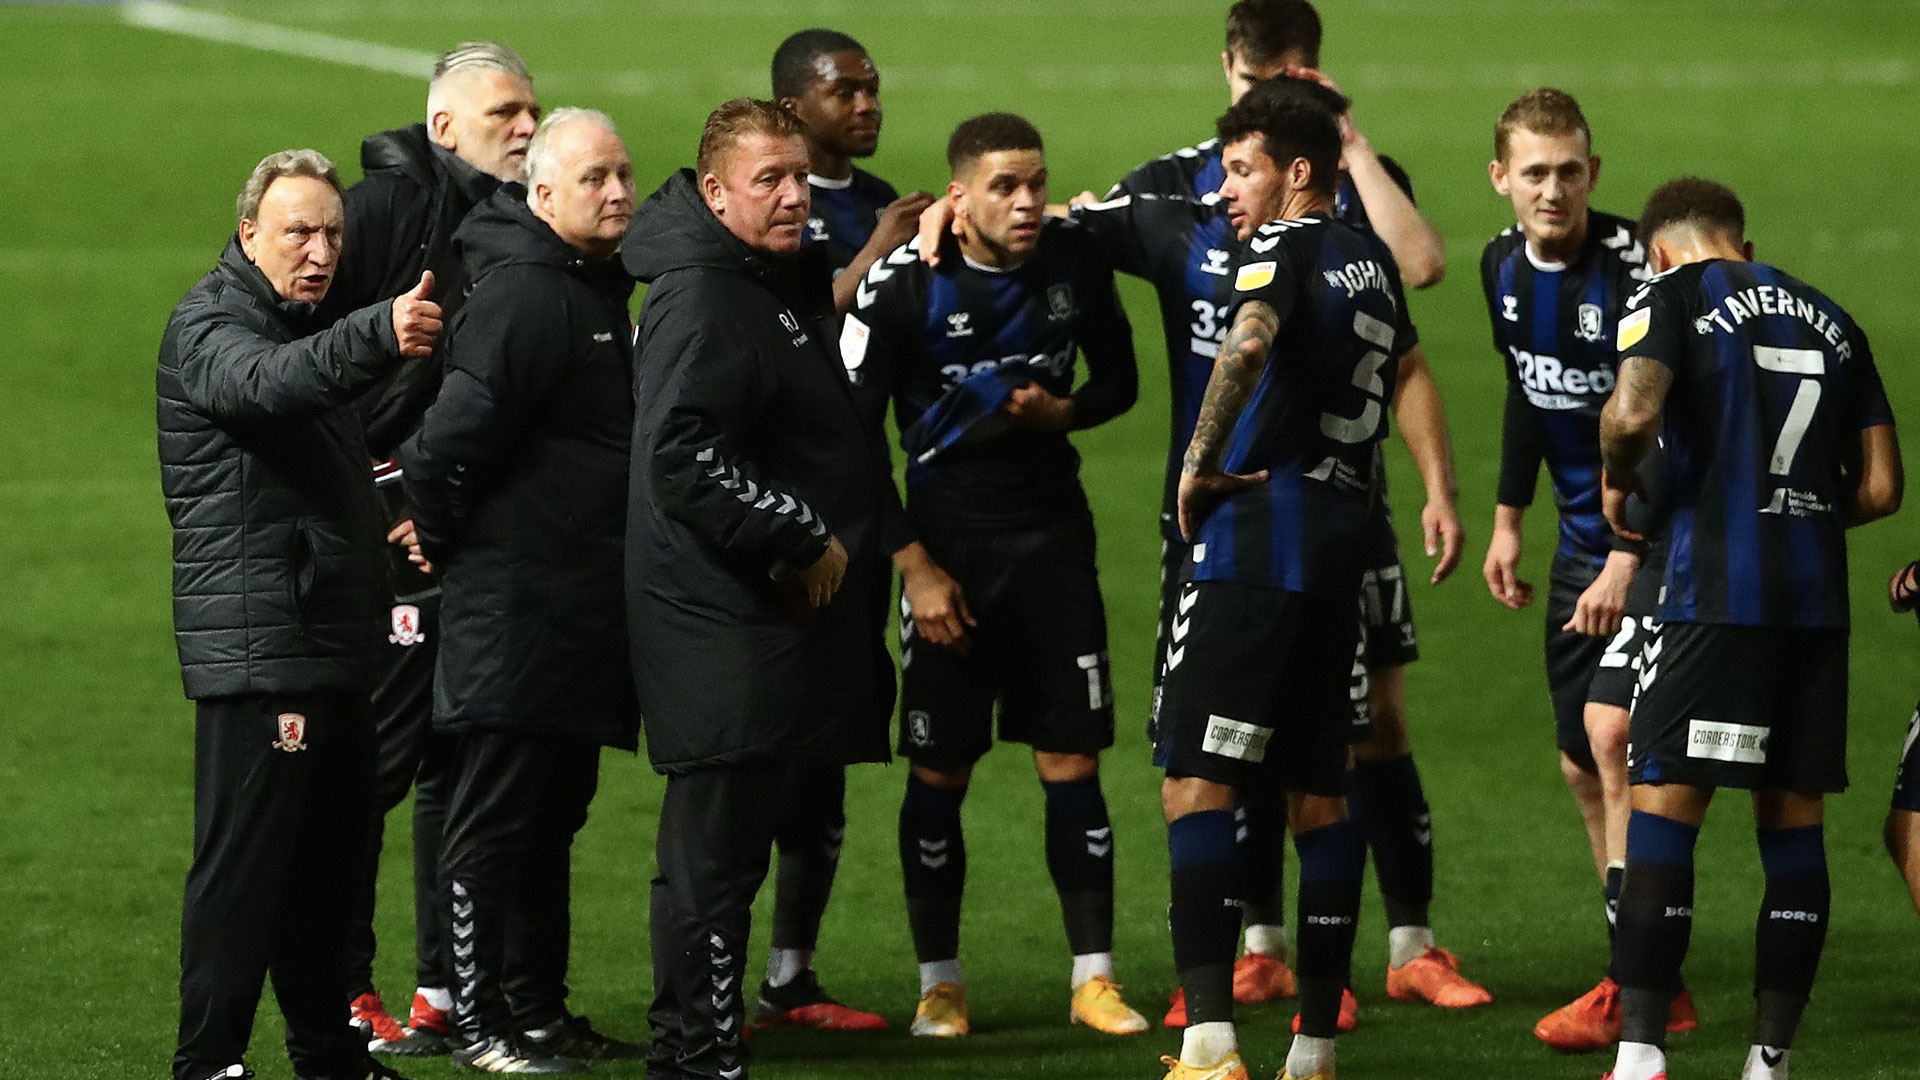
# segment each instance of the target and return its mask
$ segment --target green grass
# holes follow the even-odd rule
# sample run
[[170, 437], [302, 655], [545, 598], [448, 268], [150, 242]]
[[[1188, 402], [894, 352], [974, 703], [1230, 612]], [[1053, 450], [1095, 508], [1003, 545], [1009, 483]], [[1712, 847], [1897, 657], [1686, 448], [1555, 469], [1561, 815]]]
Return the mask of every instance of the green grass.
[[[167, 535], [154, 462], [152, 361], [167, 311], [221, 250], [237, 185], [262, 154], [312, 144], [348, 166], [363, 135], [418, 118], [425, 87], [404, 78], [132, 29], [109, 6], [4, 6], [6, 167], [0, 170], [0, 411], [0, 759], [1, 1074], [65, 1079], [160, 1074], [172, 1051], [179, 895], [190, 843], [190, 706], [181, 698], [169, 628]], [[1916, 401], [1920, 329], [1910, 305], [1920, 41], [1907, 3], [1327, 0], [1327, 67], [1358, 98], [1361, 126], [1414, 174], [1422, 205], [1451, 243], [1448, 281], [1414, 300], [1425, 344], [1452, 411], [1470, 541], [1461, 575], [1415, 596], [1425, 658], [1409, 674], [1413, 728], [1438, 827], [1437, 929], [1498, 1001], [1466, 1016], [1385, 1001], [1382, 917], [1370, 897], [1355, 962], [1365, 1026], [1341, 1046], [1344, 1077], [1593, 1077], [1603, 1062], [1553, 1058], [1527, 1034], [1536, 1017], [1591, 983], [1603, 961], [1598, 891], [1556, 767], [1540, 657], [1540, 615], [1505, 613], [1476, 580], [1493, 498], [1501, 380], [1474, 271], [1480, 243], [1511, 220], [1484, 180], [1493, 117], [1518, 92], [1548, 81], [1580, 95], [1607, 163], [1597, 204], [1629, 214], [1660, 179], [1695, 171], [1732, 182], [1746, 198], [1760, 254], [1821, 285], [1871, 330], [1895, 407]], [[306, 4], [215, 4], [232, 13], [420, 50], [492, 36], [524, 52], [547, 105], [597, 104], [622, 123], [645, 186], [690, 159], [701, 119], [723, 97], [764, 92], [765, 60], [780, 37], [803, 24], [835, 24], [866, 40], [885, 76], [889, 127], [874, 169], [904, 188], [940, 185], [945, 134], [960, 117], [1001, 106], [1027, 112], [1046, 134], [1059, 192], [1104, 187], [1142, 159], [1203, 138], [1224, 100], [1215, 64], [1222, 4], [1121, 0], [749, 3], [452, 0], [429, 5], [321, 0]], [[972, 888], [964, 944], [979, 1035], [955, 1043], [778, 1033], [755, 1042], [765, 1075], [792, 1077], [1150, 1077], [1178, 1041], [1162, 1033], [1116, 1042], [1065, 1025], [1067, 957], [1041, 855], [1039, 793], [1023, 754], [1008, 749], [983, 762], [968, 810]], [[1803, 1072], [1832, 1077], [1909, 1077], [1920, 1004], [1911, 969], [1920, 927], [1878, 845], [1879, 823], [1915, 686], [1913, 625], [1885, 614], [1880, 583], [1914, 553], [1896, 522], [1855, 536], [1852, 792], [1831, 802], [1834, 921], [1820, 985], [1799, 1046]], [[1141, 729], [1147, 699], [1166, 394], [1150, 293], [1126, 284], [1146, 371], [1140, 408], [1080, 440], [1100, 525], [1123, 736], [1106, 769], [1119, 844], [1119, 966], [1131, 998], [1154, 1015], [1171, 985], [1163, 837]], [[649, 982], [644, 897], [660, 783], [639, 761], [612, 754], [577, 856], [573, 1004], [615, 1034], [640, 1037]], [[826, 925], [819, 965], [832, 990], [905, 1024], [917, 989], [891, 836], [902, 770], [856, 769], [839, 893]], [[1747, 808], [1729, 798], [1706, 827], [1690, 978], [1705, 1022], [1673, 1047], [1677, 1076], [1730, 1075], [1745, 1047], [1757, 872]], [[404, 1002], [411, 977], [407, 835], [395, 816], [381, 896], [379, 980], [390, 1001]], [[1260, 1070], [1279, 1066], [1290, 1009], [1246, 1010], [1243, 1041]], [[269, 1002], [251, 1059], [266, 1077], [288, 1075]], [[1545, 505], [1532, 516], [1527, 569], [1541, 579], [1553, 534]], [[1400, 520], [1415, 520], [1418, 487], [1399, 450], [1392, 455]]]

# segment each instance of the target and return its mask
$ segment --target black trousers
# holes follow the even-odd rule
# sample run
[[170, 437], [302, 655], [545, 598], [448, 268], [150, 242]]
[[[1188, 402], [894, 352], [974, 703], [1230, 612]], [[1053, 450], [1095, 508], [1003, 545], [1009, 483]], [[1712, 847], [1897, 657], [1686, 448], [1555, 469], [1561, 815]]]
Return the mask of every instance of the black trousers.
[[415, 791], [412, 821], [416, 987], [449, 987], [451, 979], [445, 932], [446, 910], [439, 893], [439, 859], [448, 792], [447, 774], [452, 740], [432, 731], [433, 683], [439, 636], [439, 593], [434, 591], [394, 603], [389, 643], [380, 651], [372, 702], [376, 752], [367, 840], [354, 867], [351, 934], [348, 945], [349, 999], [375, 990], [372, 970], [377, 948], [374, 927], [377, 881], [386, 815]]
[[657, 836], [658, 874], [652, 884], [650, 915], [655, 997], [648, 1015], [653, 1038], [646, 1074], [653, 1080], [720, 1077], [738, 1080], [746, 1076], [746, 1047], [741, 1038], [746, 1021], [745, 970], [752, 902], [767, 873], [780, 802], [785, 764], [764, 760], [668, 776]]
[[354, 693], [239, 696], [199, 701], [196, 706], [194, 856], [186, 883], [182, 920], [179, 1045], [172, 1064], [175, 1080], [200, 1080], [243, 1060], [264, 981], [269, 977], [285, 1021], [287, 1049], [297, 1075], [318, 1077], [364, 1075], [366, 1044], [349, 1025], [345, 1009], [349, 866], [364, 843], [373, 736], [364, 695]]
[[447, 909], [456, 1024], [467, 1040], [544, 1027], [564, 1017], [570, 938], [570, 852], [574, 836], [584, 823], [597, 785], [599, 746], [516, 734], [485, 732], [457, 736], [450, 751], [449, 790], [439, 876]]

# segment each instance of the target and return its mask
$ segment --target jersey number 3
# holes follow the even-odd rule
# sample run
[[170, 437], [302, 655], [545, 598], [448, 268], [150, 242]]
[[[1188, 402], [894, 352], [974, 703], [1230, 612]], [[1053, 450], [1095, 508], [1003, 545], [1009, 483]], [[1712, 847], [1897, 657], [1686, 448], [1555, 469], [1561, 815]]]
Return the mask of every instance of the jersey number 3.
[[1381, 373], [1389, 357], [1386, 350], [1392, 347], [1395, 335], [1393, 326], [1356, 309], [1354, 316], [1354, 331], [1362, 341], [1377, 347], [1362, 355], [1355, 363], [1351, 383], [1367, 397], [1357, 417], [1343, 417], [1327, 411], [1320, 416], [1320, 429], [1326, 437], [1345, 444], [1363, 444], [1377, 437], [1381, 425], [1386, 389]]

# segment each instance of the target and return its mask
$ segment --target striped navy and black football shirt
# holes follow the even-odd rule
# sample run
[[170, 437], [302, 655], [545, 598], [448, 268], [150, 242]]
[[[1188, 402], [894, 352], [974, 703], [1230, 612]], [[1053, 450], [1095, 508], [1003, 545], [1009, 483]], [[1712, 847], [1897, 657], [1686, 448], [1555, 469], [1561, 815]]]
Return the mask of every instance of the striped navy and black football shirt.
[[[951, 239], [938, 269], [919, 261], [917, 239], [874, 264], [862, 281], [842, 329], [842, 357], [859, 397], [876, 413], [892, 400], [896, 421], [911, 454], [918, 421], [947, 402], [970, 377], [996, 373], [1010, 385], [1028, 381], [1074, 401], [1074, 429], [1102, 424], [1131, 406], [1137, 394], [1137, 373], [1130, 326], [1120, 306], [1109, 265], [1082, 228], [1067, 219], [1046, 221], [1033, 257], [1017, 268], [998, 270], [964, 259]], [[1079, 457], [1065, 432], [1028, 430], [989, 422], [978, 436], [947, 447], [924, 471], [909, 469], [907, 510], [916, 525], [954, 532], [978, 532], [1043, 526], [1071, 513], [1085, 513], [1078, 477]], [[1074, 388], [1075, 354], [1085, 359], [1086, 380]]]
[[1382, 240], [1320, 214], [1264, 225], [1252, 234], [1237, 258], [1229, 321], [1244, 303], [1259, 301], [1271, 307], [1281, 321], [1265, 367], [1227, 443], [1220, 467], [1231, 474], [1270, 470], [1268, 481], [1228, 497], [1199, 524], [1192, 554], [1194, 580], [1235, 581], [1303, 592], [1350, 594], [1357, 589], [1369, 531], [1376, 523], [1375, 447], [1384, 435], [1400, 357], [1418, 344], [1395, 266]]
[[1655, 278], [1631, 297], [1618, 327], [1619, 356], [1657, 360], [1675, 376], [1666, 404], [1667, 488], [1672, 503], [1663, 620], [1756, 626], [1845, 627], [1849, 622], [1845, 519], [1861, 465], [1861, 430], [1893, 421], [1866, 337], [1844, 310], [1823, 293], [1772, 266], [1753, 262], [1710, 260], [1681, 266]]
[[885, 181], [856, 167], [846, 180], [835, 180], [809, 175], [812, 205], [802, 243], [822, 246], [828, 251], [830, 265], [836, 275], [850, 264], [871, 237], [881, 212], [898, 197], [894, 188]]
[[[1230, 230], [1225, 206], [1218, 193], [1225, 176], [1219, 140], [1213, 139], [1143, 163], [1112, 189], [1102, 202], [1074, 209], [1074, 215], [1100, 243], [1116, 270], [1147, 280], [1156, 289], [1166, 343], [1170, 391], [1170, 434], [1161, 515], [1163, 539], [1180, 541], [1174, 503], [1182, 462], [1219, 346], [1228, 329], [1226, 314], [1233, 295], [1231, 262], [1239, 244]], [[1370, 231], [1368, 220], [1350, 178], [1343, 173], [1336, 194], [1336, 217], [1358, 230]], [[1413, 185], [1399, 165], [1384, 157], [1381, 162], [1411, 198]]]
[[1504, 359], [1508, 382], [1503, 429], [1499, 503], [1520, 508], [1531, 504], [1541, 463], [1547, 467], [1559, 513], [1558, 556], [1596, 572], [1613, 548], [1613, 535], [1601, 511], [1599, 412], [1616, 384], [1615, 329], [1625, 301], [1648, 276], [1644, 248], [1635, 240], [1633, 221], [1592, 210], [1584, 244], [1576, 258], [1565, 264], [1543, 262], [1530, 250], [1520, 226], [1511, 226], [1487, 244], [1481, 262], [1481, 276], [1495, 347]]

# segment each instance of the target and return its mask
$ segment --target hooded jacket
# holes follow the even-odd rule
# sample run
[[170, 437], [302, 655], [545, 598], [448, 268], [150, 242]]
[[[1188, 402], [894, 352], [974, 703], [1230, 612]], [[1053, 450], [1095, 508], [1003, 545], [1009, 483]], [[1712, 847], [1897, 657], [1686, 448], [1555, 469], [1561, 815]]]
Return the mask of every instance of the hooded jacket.
[[632, 406], [632, 333], [626, 307], [633, 285], [614, 259], [596, 260], [565, 243], [528, 209], [517, 186], [502, 189], [470, 214], [455, 238], [473, 289], [444, 341], [445, 380], [419, 431], [398, 453], [424, 555], [442, 571], [441, 641], [435, 684], [435, 726], [452, 731], [512, 731], [632, 749], [637, 746], [638, 714], [627, 664], [627, 635], [620, 588]]
[[[423, 123], [368, 136], [361, 146], [363, 177], [345, 195], [346, 230], [339, 273], [322, 310], [338, 314], [412, 290], [424, 270], [433, 270], [436, 282], [429, 298], [440, 305], [449, 324], [463, 303], [467, 277], [454, 248], [454, 234], [468, 213], [498, 188], [501, 182], [432, 142]], [[407, 364], [389, 373], [357, 398], [354, 405], [366, 428], [370, 455], [380, 459], [389, 458], [402, 440], [413, 433], [441, 383], [442, 363]]]
[[347, 405], [353, 396], [400, 362], [388, 301], [368, 305], [327, 326], [311, 304], [282, 300], [234, 238], [211, 271], [186, 294], [169, 319], [158, 354], [157, 419], [161, 481], [173, 537], [173, 614], [185, 693], [195, 699], [246, 694], [368, 690], [369, 664], [388, 594], [385, 545], [359, 420]]
[[[691, 170], [681, 170], [644, 202], [629, 228], [622, 258], [635, 277], [650, 284], [639, 331], [626, 569], [634, 674], [647, 724], [649, 754], [656, 769], [671, 773], [779, 754], [837, 762], [885, 760], [894, 680], [883, 640], [889, 573], [879, 531], [892, 483], [879, 440], [864, 422], [835, 351], [829, 271], [813, 250], [785, 259], [753, 251], [729, 232], [700, 199]], [[814, 563], [826, 550], [835, 535], [850, 554], [843, 586], [827, 607], [799, 617], [782, 599], [778, 580]]]

